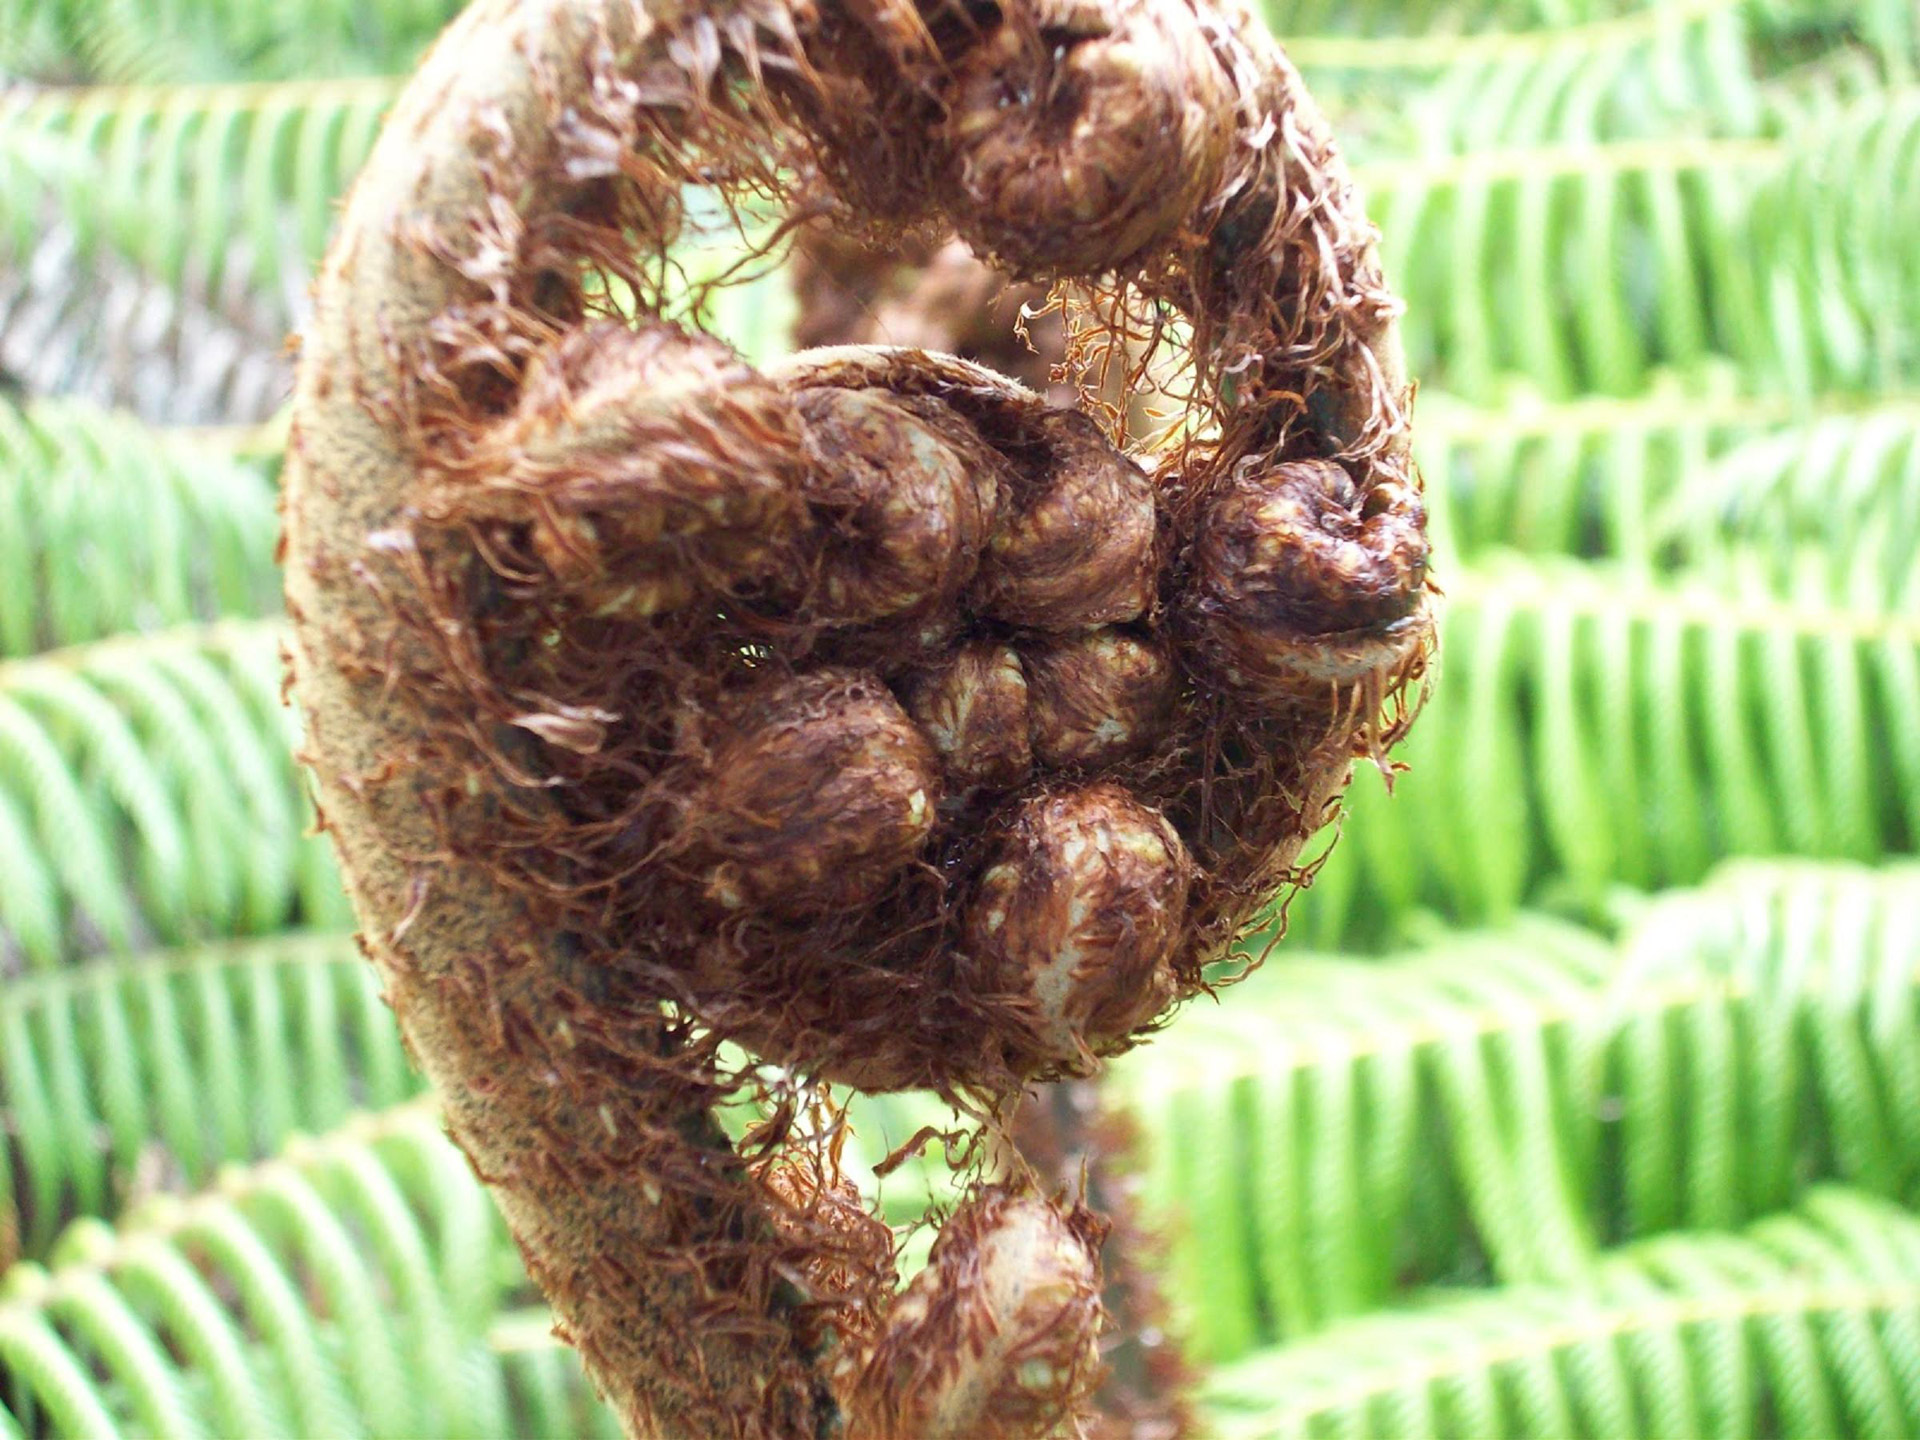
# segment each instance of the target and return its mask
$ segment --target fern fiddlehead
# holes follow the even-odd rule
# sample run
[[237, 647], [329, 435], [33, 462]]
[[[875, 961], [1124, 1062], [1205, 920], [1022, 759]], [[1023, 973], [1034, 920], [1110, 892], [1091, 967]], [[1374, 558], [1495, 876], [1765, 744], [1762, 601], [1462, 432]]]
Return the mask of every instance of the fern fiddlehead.
[[[989, 1112], [1027, 1080], [1082, 1070], [1157, 1022], [1264, 902], [1331, 811], [1357, 754], [1381, 758], [1405, 727], [1431, 636], [1422, 509], [1407, 453], [1406, 389], [1367, 225], [1300, 81], [1248, 14], [1184, 4], [644, 8], [610, 0], [496, 0], [457, 21], [398, 103], [323, 271], [290, 434], [288, 530], [294, 673], [326, 817], [402, 1026], [444, 1095], [451, 1131], [492, 1186], [565, 1331], [635, 1433], [1034, 1435], [1062, 1421], [1093, 1380], [1093, 1221], [1002, 1183], [982, 1186], [950, 1219], [924, 1274], [895, 1299], [890, 1241], [837, 1178], [831, 1124], [809, 1129], [797, 1082], [729, 1070], [717, 1042], [731, 1038], [798, 1074], [879, 1089], [932, 1084]], [[721, 346], [663, 321], [669, 245], [695, 223], [689, 189], [716, 187], [730, 206], [787, 199], [803, 181], [857, 227], [950, 226], [1014, 275], [1086, 285], [1080, 354], [1186, 318], [1188, 425], [1151, 477], [1089, 416], [1057, 411], [987, 369], [918, 351], [818, 351], [754, 372]], [[923, 728], [901, 701], [982, 640], [1014, 653], [1030, 753], [986, 777], [955, 771], [974, 689]], [[736, 1153], [711, 1113], [733, 1089], [769, 1089], [776, 1120]]]

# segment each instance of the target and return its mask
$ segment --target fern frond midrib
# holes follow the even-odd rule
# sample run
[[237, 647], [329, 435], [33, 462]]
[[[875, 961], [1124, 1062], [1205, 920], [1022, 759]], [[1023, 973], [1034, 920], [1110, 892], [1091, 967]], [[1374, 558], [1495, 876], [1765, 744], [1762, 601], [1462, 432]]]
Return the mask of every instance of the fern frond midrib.
[[[1336, 1024], [1316, 1026], [1298, 1036], [1286, 1033], [1289, 1017], [1284, 1010], [1261, 1012], [1266, 1051], [1256, 1058], [1240, 1047], [1209, 1047], [1208, 1082], [1223, 1085], [1270, 1075], [1278, 1069], [1302, 1073], [1336, 1060], [1354, 1067], [1377, 1055], [1581, 1023], [1616, 1031], [1638, 1020], [1679, 1013], [1706, 1003], [1743, 1002], [1761, 993], [1752, 974], [1737, 970], [1718, 972], [1698, 970], [1679, 974], [1642, 973], [1626, 985], [1611, 977], [1548, 994], [1500, 996], [1498, 1003], [1468, 1004], [1449, 998], [1433, 1006], [1438, 1015], [1381, 1010], [1342, 1034]], [[1364, 978], [1390, 976], [1394, 959], [1374, 961], [1295, 961]], [[1800, 993], [1818, 993], [1824, 988], [1827, 960], [1823, 958], [1805, 969], [1796, 985]], [[1204, 1043], [1205, 1022], [1164, 1042], [1169, 1056], [1181, 1055], [1181, 1040], [1190, 1034]], [[1144, 1064], [1117, 1072], [1121, 1078], [1154, 1073], [1154, 1052], [1149, 1052]], [[1897, 866], [1882, 875], [1909, 876], [1920, 887], [1920, 866]], [[1909, 984], [1920, 995], [1920, 961], [1909, 972]], [[1624, 957], [1636, 953], [1636, 941], [1629, 937], [1618, 952]], [[1415, 952], [1400, 964], [1417, 960]]]
[[[1331, 1027], [1322, 1028], [1312, 1040], [1274, 1034], [1265, 1056], [1246, 1060], [1241, 1051], [1209, 1051], [1208, 1083], [1224, 1086], [1284, 1071], [1310, 1072], [1333, 1061], [1356, 1067], [1374, 1056], [1517, 1033], [1543, 1031], [1561, 1025], [1593, 1021], [1613, 1030], [1637, 1020], [1682, 1013], [1705, 1002], [1738, 1002], [1753, 998], [1757, 988], [1747, 976], [1696, 975], [1651, 981], [1625, 991], [1602, 985], [1571, 996], [1542, 997], [1528, 1005], [1504, 996], [1499, 1005], [1449, 1008], [1444, 1019], [1388, 1014], [1370, 1017], [1365, 1026], [1330, 1039]], [[1389, 960], [1367, 966], [1377, 973], [1388, 973]], [[1911, 973], [1913, 987], [1920, 991], [1920, 963]], [[1812, 971], [1806, 984], [1817, 989], [1820, 974]], [[1268, 1016], [1267, 1021], [1283, 1026], [1286, 1019]]]

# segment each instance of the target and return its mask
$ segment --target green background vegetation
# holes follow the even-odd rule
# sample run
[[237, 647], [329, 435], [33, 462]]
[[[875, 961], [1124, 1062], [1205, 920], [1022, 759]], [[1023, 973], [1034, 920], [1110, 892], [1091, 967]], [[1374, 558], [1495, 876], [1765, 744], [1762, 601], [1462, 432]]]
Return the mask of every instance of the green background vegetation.
[[[1267, 971], [1115, 1067], [1110, 1088], [1143, 1122], [1149, 1201], [1172, 1237], [1171, 1287], [1221, 1435], [1912, 1435], [1920, 1429], [1920, 870], [1920, 527], [1920, 20], [1907, 0], [1271, 0], [1267, 7], [1356, 161], [1406, 316], [1446, 607], [1443, 674], [1392, 800], [1363, 772], [1347, 829]], [[274, 424], [313, 261], [401, 76], [452, 0], [1, 0], [0, 212], [0, 1434], [608, 1435], [482, 1190], [439, 1132], [364, 965], [289, 753], [296, 721], [279, 703]], [[760, 285], [719, 317], [748, 353], [783, 347], [790, 302]], [[901, 1099], [863, 1112], [874, 1155], [923, 1117]], [[912, 1219], [923, 1194], [904, 1173], [884, 1199]]]

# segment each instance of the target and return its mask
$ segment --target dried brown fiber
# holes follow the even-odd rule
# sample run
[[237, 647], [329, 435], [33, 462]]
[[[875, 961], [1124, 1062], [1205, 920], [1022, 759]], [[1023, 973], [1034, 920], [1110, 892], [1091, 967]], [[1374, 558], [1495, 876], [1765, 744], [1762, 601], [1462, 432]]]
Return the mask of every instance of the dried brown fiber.
[[[1332, 816], [1356, 757], [1383, 758], [1412, 718], [1432, 643], [1432, 601], [1405, 383], [1371, 234], [1320, 119], [1280, 50], [1236, 0], [681, 0], [477, 0], [443, 36], [394, 109], [323, 269], [301, 364], [286, 486], [293, 675], [322, 810], [398, 1019], [569, 1337], [634, 1436], [1030, 1437], [1073, 1429], [1098, 1382], [1099, 1222], [1024, 1176], [976, 1170], [924, 1273], [896, 1295], [893, 1240], [840, 1174], [841, 1124], [822, 1083], [939, 1089], [997, 1133], [1024, 1085], [1088, 1071], [1162, 1022], [1297, 873], [1301, 845]], [[756, 235], [783, 210], [873, 244], [930, 253], [952, 232], [1013, 279], [1050, 289], [1069, 325], [1059, 379], [1090, 398], [1066, 412], [985, 366], [912, 348], [815, 349], [761, 370], [674, 320], [681, 252], [722, 214]], [[765, 1123], [731, 1143], [718, 1109], [756, 1100]]]

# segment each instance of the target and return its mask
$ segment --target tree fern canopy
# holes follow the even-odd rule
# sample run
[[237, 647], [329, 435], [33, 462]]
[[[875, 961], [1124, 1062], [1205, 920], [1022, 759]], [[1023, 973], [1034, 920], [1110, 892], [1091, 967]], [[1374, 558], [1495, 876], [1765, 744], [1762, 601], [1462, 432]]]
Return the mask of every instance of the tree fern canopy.
[[[1203, 1367], [1209, 1422], [1221, 1436], [1899, 1435], [1920, 1432], [1920, 355], [1920, 29], [1910, 0], [1261, 0], [1337, 127], [1402, 297], [1444, 609], [1442, 669], [1390, 786], [1363, 764], [1338, 844], [1283, 909], [1290, 934], [1246, 983], [1197, 1004], [1106, 1081], [1142, 1131], [1140, 1188], [1165, 1239], [1177, 1334]], [[0, 0], [0, 1435], [616, 1435], [551, 1326], [482, 1187], [440, 1131], [378, 991], [294, 760], [300, 721], [281, 704], [276, 424], [310, 273], [401, 78], [458, 0]], [[928, 1096], [856, 1100], [848, 1166], [902, 1228], [952, 1198], [944, 1165], [882, 1160], [948, 1113]], [[785, 350], [795, 299], [777, 273], [709, 297], [701, 317], [752, 357]], [[688, 252], [688, 280], [713, 278], [728, 259]]]

